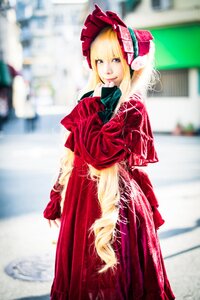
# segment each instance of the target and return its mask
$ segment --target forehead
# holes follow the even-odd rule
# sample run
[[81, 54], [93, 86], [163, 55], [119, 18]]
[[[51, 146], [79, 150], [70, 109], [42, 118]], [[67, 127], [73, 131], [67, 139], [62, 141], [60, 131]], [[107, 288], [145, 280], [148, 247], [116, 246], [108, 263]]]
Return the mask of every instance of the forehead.
[[122, 55], [121, 49], [119, 44], [118, 40], [109, 38], [108, 37], [106, 38], [97, 40], [94, 44], [93, 47], [94, 58], [106, 58], [121, 57]]

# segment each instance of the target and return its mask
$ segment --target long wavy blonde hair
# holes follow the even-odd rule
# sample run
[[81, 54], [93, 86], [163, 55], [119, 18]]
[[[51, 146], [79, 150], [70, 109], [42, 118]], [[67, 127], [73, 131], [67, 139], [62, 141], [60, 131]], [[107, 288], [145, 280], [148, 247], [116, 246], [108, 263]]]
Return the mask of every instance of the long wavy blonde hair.
[[[120, 174], [120, 167], [117, 163], [112, 166], [101, 170], [97, 170], [89, 164], [89, 172], [91, 179], [96, 181], [98, 194], [98, 199], [101, 209], [101, 217], [95, 221], [91, 229], [93, 230], [95, 238], [95, 248], [104, 265], [98, 272], [105, 272], [110, 268], [114, 270], [117, 265], [117, 259], [115, 251], [113, 247], [113, 242], [115, 241], [116, 227], [119, 217], [120, 187], [119, 188]], [[130, 69], [123, 56], [122, 51], [117, 38], [116, 32], [113, 31], [111, 27], [107, 27], [96, 37], [91, 46], [91, 60], [92, 70], [87, 87], [83, 92], [94, 90], [97, 84], [101, 81], [98, 75], [96, 64], [96, 60], [100, 58], [102, 59], [115, 57], [120, 58], [123, 67], [124, 77], [119, 87], [122, 92], [119, 106], [123, 102], [128, 100], [130, 96], [137, 92], [144, 93], [147, 89], [151, 80], [153, 71], [153, 62], [154, 52], [153, 43], [152, 43], [146, 66], [139, 71], [135, 71], [131, 78]], [[74, 154], [71, 150], [67, 149], [61, 164], [61, 175], [59, 179], [60, 184], [64, 186], [62, 197], [61, 207], [63, 207], [63, 202], [68, 181], [73, 165]]]

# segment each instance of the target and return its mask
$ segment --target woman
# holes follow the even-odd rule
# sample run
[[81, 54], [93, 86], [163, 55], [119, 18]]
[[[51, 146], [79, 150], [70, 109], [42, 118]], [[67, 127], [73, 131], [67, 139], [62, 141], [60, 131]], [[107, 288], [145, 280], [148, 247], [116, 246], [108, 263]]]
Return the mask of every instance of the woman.
[[166, 274], [156, 230], [164, 222], [157, 209], [158, 205], [150, 180], [145, 172], [139, 168], [158, 161], [148, 115], [142, 99], [147, 89], [152, 76], [153, 50], [152, 35], [147, 31], [139, 31], [128, 28], [116, 14], [111, 12], [104, 13], [97, 5], [94, 11], [86, 19], [81, 36], [83, 52], [92, 70], [92, 74], [85, 93], [75, 108], [61, 122], [68, 132], [68, 136], [65, 144], [66, 153], [61, 163], [61, 168], [59, 177], [51, 192], [51, 200], [44, 211], [44, 215], [49, 221], [51, 225], [61, 222], [56, 255], [55, 276], [51, 292], [51, 299], [87, 300], [91, 299], [122, 300], [141, 300], [174, 299]]

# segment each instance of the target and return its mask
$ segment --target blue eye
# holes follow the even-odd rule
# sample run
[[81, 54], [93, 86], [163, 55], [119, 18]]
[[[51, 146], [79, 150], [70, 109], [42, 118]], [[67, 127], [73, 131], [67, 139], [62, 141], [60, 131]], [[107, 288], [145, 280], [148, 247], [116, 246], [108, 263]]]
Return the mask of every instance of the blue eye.
[[97, 59], [96, 62], [96, 64], [100, 64], [104, 62], [103, 61], [102, 59]]
[[111, 61], [116, 62], [118, 63], [121, 62], [120, 58], [113, 58], [114, 59]]

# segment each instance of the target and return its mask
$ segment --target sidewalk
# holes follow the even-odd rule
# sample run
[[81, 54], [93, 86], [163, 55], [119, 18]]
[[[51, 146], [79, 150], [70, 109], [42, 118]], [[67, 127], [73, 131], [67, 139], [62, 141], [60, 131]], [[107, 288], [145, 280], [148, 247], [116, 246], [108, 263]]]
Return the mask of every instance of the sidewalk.
[[[160, 210], [166, 222], [159, 231], [159, 236], [167, 270], [171, 284], [177, 300], [181, 300], [185, 299], [190, 300], [200, 300], [200, 181], [196, 181], [191, 183], [159, 189], [157, 189], [157, 194], [160, 201]], [[170, 204], [170, 199], [173, 199], [172, 204]]]
[[[48, 269], [51, 273], [51, 280], [53, 275], [53, 263], [55, 247], [51, 242], [50, 231], [47, 224], [40, 214], [29, 214], [24, 216], [16, 217], [0, 221], [0, 238], [1, 242], [0, 255], [0, 299], [5, 300], [10, 300], [31, 297], [31, 300], [34, 296], [45, 295], [49, 295], [51, 281], [43, 282], [25, 281], [17, 279], [14, 279], [5, 273], [5, 267], [12, 262], [18, 260], [23, 261], [27, 261], [27, 270], [26, 274], [34, 273], [33, 269], [36, 268], [35, 272], [39, 271], [37, 265], [29, 265], [29, 264], [34, 256], [45, 257], [47, 261], [52, 261], [52, 270]], [[48, 297], [43, 299], [50, 299]]]
[[[168, 188], [157, 189], [157, 194], [160, 200], [160, 209], [163, 215], [166, 220], [166, 224], [159, 230], [161, 245], [169, 278], [177, 300], [189, 299], [188, 300], [200, 300], [200, 291], [199, 287], [200, 281], [200, 223], [196, 224], [195, 221], [200, 219], [200, 206], [199, 202], [200, 196], [200, 182], [196, 182], [190, 184]], [[1, 279], [0, 288], [0, 299], [4, 300], [23, 299], [32, 299], [44, 300], [49, 299], [49, 294], [51, 281], [43, 282], [35, 282], [18, 280], [8, 276], [4, 271], [5, 268], [11, 261], [20, 259], [25, 260], [36, 256], [45, 258], [48, 266], [48, 270], [51, 274], [51, 280], [53, 275], [53, 270], [55, 247], [51, 242], [55, 233], [50, 230], [40, 214], [36, 213], [4, 220], [0, 220], [0, 238], [1, 242], [0, 255], [0, 275]], [[177, 200], [170, 207], [167, 200], [172, 197]], [[38, 266], [30, 266], [33, 268]]]
[[[1, 243], [0, 252], [0, 299], [5, 300], [24, 299], [36, 299], [44, 300], [49, 299], [49, 293], [53, 276], [53, 272], [55, 251], [55, 244], [52, 244], [52, 233], [45, 219], [44, 220], [41, 212], [29, 213], [34, 206], [38, 211], [38, 207], [29, 201], [35, 201], [36, 195], [30, 190], [25, 204], [20, 197], [20, 192], [16, 193], [14, 186], [18, 185], [20, 190], [25, 190], [22, 186], [23, 176], [26, 176], [26, 185], [27, 183], [27, 176], [31, 167], [33, 176], [37, 176], [45, 177], [48, 182], [46, 185], [51, 183], [50, 179], [51, 175], [47, 177], [48, 172], [51, 174], [56, 164], [59, 150], [56, 147], [61, 139], [61, 127], [59, 123], [63, 116], [60, 112], [56, 114], [40, 115], [35, 131], [30, 133], [25, 132], [24, 123], [24, 119], [13, 118], [6, 123], [0, 137], [1, 147], [1, 169], [4, 173], [3, 179], [3, 183], [8, 181], [15, 180], [11, 193], [6, 193], [8, 200], [15, 195], [18, 199], [13, 199], [13, 203], [19, 203], [15, 211], [16, 216], [12, 216], [13, 212], [9, 213], [10, 204], [2, 208], [0, 214], [3, 217], [0, 220], [0, 239]], [[20, 274], [24, 273], [24, 277], [42, 277], [50, 279], [47, 281], [28, 281], [16, 279], [6, 274], [5, 269], [11, 265], [13, 261], [16, 266], [13, 270], [13, 273]], [[48, 166], [41, 174], [38, 164]], [[32, 190], [34, 186], [39, 182], [30, 178], [28, 183], [32, 181]], [[40, 189], [47, 190], [47, 186], [44, 186], [43, 180], [40, 180], [43, 185]], [[55, 161], [49, 159], [49, 157], [55, 157]], [[8, 172], [12, 172], [7, 180]], [[10, 189], [4, 186], [4, 191]], [[41, 197], [38, 201], [46, 200]], [[20, 206], [24, 204], [24, 209]], [[7, 217], [4, 217], [6, 211]], [[27, 210], [28, 205], [31, 207]]]

